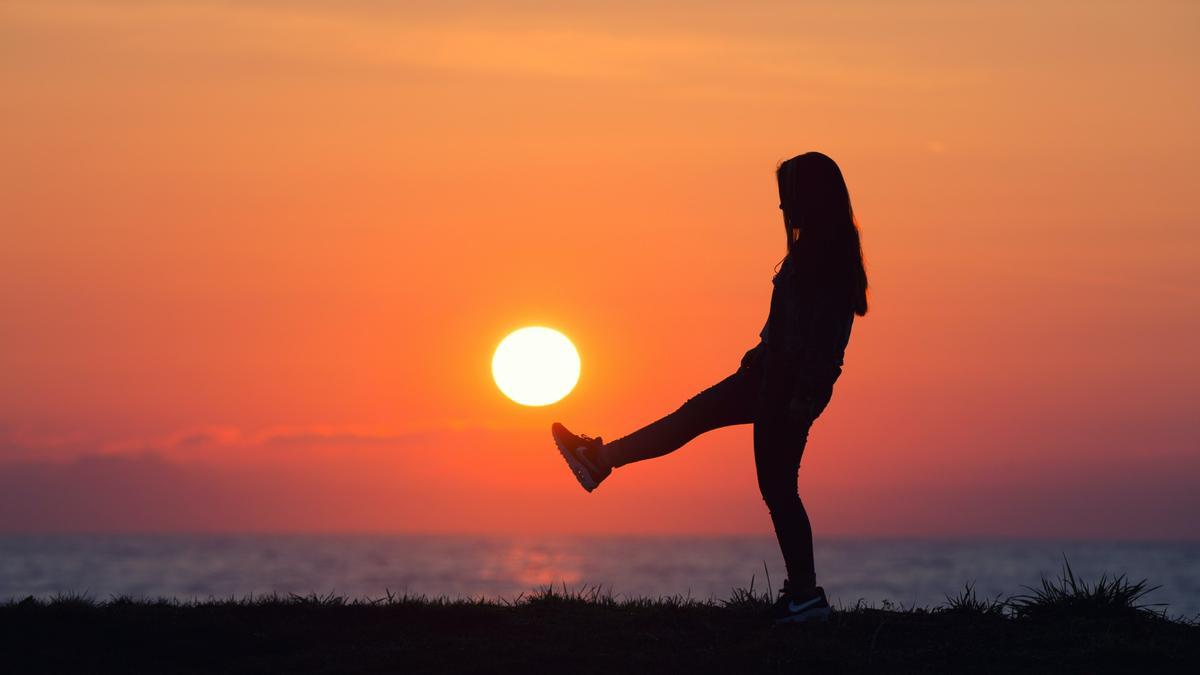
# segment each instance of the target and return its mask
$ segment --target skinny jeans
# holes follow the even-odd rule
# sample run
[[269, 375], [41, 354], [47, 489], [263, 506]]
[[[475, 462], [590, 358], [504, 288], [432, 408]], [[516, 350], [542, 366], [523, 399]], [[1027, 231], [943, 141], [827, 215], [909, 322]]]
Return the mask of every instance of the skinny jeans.
[[692, 397], [672, 413], [604, 446], [605, 457], [614, 467], [669, 454], [705, 432], [732, 425], [753, 424], [753, 445], [758, 487], [769, 511], [785, 563], [790, 584], [793, 588], [806, 589], [816, 586], [811, 524], [798, 492], [798, 470], [811, 425], [827, 405], [832, 394], [833, 383], [805, 389], [793, 397], [793, 389], [771, 383], [790, 381], [789, 377], [764, 377], [767, 365], [761, 358]]

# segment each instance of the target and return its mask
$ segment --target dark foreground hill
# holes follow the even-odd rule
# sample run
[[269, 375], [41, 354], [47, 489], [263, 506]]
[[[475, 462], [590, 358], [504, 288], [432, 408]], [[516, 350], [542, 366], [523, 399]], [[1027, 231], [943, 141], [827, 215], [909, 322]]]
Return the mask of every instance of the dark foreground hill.
[[968, 591], [934, 609], [843, 608], [825, 625], [768, 626], [761, 617], [767, 597], [737, 590], [729, 601], [698, 601], [676, 598], [619, 600], [597, 592], [541, 591], [509, 603], [440, 600], [394, 596], [371, 602], [318, 596], [198, 602], [112, 600], [97, 602], [79, 598], [32, 599], [0, 605], [0, 672], [323, 673], [521, 672], [525, 673], [676, 672], [815, 672], [1200, 672], [1200, 623], [1170, 620], [1136, 604], [1144, 587], [1119, 580], [1087, 587], [1067, 578], [1026, 595], [1002, 601], [981, 600]]

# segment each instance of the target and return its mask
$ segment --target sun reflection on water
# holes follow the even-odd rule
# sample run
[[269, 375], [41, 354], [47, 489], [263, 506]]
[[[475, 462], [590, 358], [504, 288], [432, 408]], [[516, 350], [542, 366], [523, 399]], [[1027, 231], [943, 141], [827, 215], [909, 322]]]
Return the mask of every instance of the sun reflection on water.
[[582, 579], [582, 555], [540, 546], [515, 543], [486, 558], [481, 575], [486, 579], [517, 580], [520, 584], [530, 588], [541, 586], [564, 584], [570, 585], [579, 583]]

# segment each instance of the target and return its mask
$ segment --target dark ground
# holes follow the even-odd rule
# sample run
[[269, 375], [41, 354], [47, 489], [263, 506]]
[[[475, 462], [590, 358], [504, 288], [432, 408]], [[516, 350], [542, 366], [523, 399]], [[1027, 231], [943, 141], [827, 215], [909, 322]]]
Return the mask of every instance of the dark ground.
[[1138, 595], [1118, 593], [1129, 585], [1098, 589], [1101, 593], [1030, 596], [1010, 602], [981, 601], [968, 592], [936, 609], [845, 608], [824, 625], [768, 626], [761, 617], [766, 596], [737, 591], [730, 601], [702, 602], [679, 599], [619, 601], [598, 593], [539, 592], [509, 604], [405, 598], [349, 602], [337, 597], [277, 598], [191, 603], [63, 598], [43, 602], [32, 599], [0, 605], [0, 672], [307, 673], [544, 672], [1056, 672], [1200, 672], [1200, 623], [1168, 620], [1135, 605]]

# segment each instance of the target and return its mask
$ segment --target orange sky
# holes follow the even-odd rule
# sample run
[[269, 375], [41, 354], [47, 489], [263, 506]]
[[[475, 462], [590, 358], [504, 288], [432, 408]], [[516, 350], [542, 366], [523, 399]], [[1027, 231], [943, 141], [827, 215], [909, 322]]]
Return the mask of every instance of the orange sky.
[[[663, 414], [730, 372], [758, 336], [783, 243], [772, 172], [779, 159], [817, 149], [841, 163], [859, 217], [873, 289], [871, 314], [856, 324], [844, 374], [806, 452], [801, 483], [818, 534], [1200, 537], [1200, 363], [1194, 346], [1200, 323], [1200, 135], [1200, 52], [1196, 3], [739, 3], [567, 2], [550, 11], [536, 3], [210, 2], [8, 2], [0, 19], [0, 530], [224, 530], [770, 532], [754, 482], [749, 427], [716, 431], [664, 460], [627, 467], [589, 497], [571, 479], [548, 438], [551, 420], [611, 439]], [[580, 348], [584, 374], [574, 394], [551, 408], [524, 409], [504, 399], [489, 379], [490, 352], [507, 331], [536, 322], [562, 329]]]

